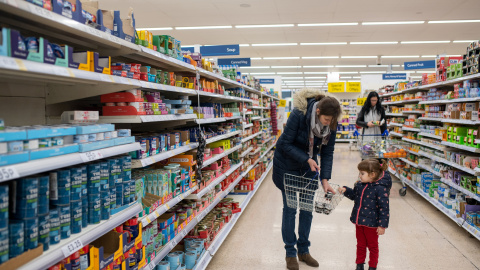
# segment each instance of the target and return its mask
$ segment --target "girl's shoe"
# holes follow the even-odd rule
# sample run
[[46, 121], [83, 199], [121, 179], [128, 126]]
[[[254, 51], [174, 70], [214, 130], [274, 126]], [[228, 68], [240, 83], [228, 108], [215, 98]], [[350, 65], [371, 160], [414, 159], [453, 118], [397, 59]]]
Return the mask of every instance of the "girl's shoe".
[[357, 264], [356, 270], [364, 270], [364, 264]]

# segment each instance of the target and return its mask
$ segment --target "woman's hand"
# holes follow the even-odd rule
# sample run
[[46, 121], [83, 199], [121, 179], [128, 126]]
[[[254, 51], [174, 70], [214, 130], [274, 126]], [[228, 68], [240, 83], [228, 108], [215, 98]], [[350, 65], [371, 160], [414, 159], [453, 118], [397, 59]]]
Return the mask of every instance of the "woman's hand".
[[371, 121], [367, 123], [367, 126], [370, 127], [374, 127], [375, 125], [374, 126], [373, 121]]
[[377, 233], [378, 235], [382, 235], [385, 234], [385, 228], [379, 227], [377, 229]]
[[308, 161], [307, 161], [310, 167], [312, 172], [316, 172], [320, 170], [320, 168], [315, 161], [316, 160], [314, 160], [310, 158]]
[[336, 192], [330, 185], [327, 179], [323, 179], [322, 182], [323, 187], [325, 192], [333, 192], [331, 193], [336, 194]]

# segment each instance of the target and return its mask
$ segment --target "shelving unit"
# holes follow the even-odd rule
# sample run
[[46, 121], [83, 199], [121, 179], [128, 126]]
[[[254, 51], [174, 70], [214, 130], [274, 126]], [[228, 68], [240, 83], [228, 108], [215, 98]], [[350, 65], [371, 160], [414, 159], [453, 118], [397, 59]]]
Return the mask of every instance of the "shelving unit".
[[425, 137], [428, 137], [440, 140], [443, 138], [440, 136], [435, 135], [430, 133], [420, 132], [418, 135]]

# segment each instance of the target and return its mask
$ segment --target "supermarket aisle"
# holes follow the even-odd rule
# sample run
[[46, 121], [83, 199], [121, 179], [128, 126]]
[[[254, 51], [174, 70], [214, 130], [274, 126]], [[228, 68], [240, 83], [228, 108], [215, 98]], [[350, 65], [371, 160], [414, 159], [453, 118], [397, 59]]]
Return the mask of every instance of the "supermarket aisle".
[[[390, 226], [385, 235], [380, 238], [380, 258], [379, 269], [480, 269], [480, 242], [469, 235], [466, 231], [459, 227], [416, 193], [410, 188], [406, 197], [400, 197], [397, 192], [401, 184], [394, 184], [391, 194], [391, 217]], [[270, 174], [267, 178], [209, 265], [208, 270], [234, 269], [285, 269], [285, 253], [281, 236], [281, 226], [282, 204], [281, 195], [272, 182]], [[353, 203], [345, 198], [331, 216], [315, 214], [312, 226], [310, 250], [313, 256], [319, 260], [320, 269], [356, 269], [354, 264], [356, 240], [355, 241], [354, 225], [350, 223], [349, 218]], [[349, 152], [347, 144], [336, 146], [334, 170], [332, 182], [350, 186], [355, 180], [357, 175], [356, 165], [360, 160], [358, 152]], [[313, 269], [304, 264], [300, 262], [300, 269]]]

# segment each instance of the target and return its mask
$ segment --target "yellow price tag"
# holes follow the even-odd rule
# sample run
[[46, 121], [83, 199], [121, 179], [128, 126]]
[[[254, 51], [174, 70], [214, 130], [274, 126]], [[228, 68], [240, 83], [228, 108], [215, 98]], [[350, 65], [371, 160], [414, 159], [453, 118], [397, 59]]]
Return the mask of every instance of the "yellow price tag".
[[154, 212], [156, 217], [158, 218], [159, 216], [158, 212], [154, 211], [156, 212]]
[[286, 105], [286, 100], [283, 100], [283, 99], [279, 101], [279, 107], [285, 107]]
[[166, 211], [167, 210], [171, 209], [169, 208], [171, 207], [167, 204], [165, 204]]
[[363, 106], [366, 101], [367, 98], [357, 98], [357, 106]]
[[15, 59], [16, 62], [20, 70], [25, 71], [27, 71], [27, 69], [23, 61], [19, 59]]
[[361, 91], [361, 83], [359, 82], [347, 82], [347, 92], [360, 93]]
[[151, 223], [151, 221], [149, 217], [147, 215], [146, 219], [148, 223]]
[[335, 93], [345, 92], [345, 82], [338, 82], [334, 83], [328, 83], [328, 92]]

